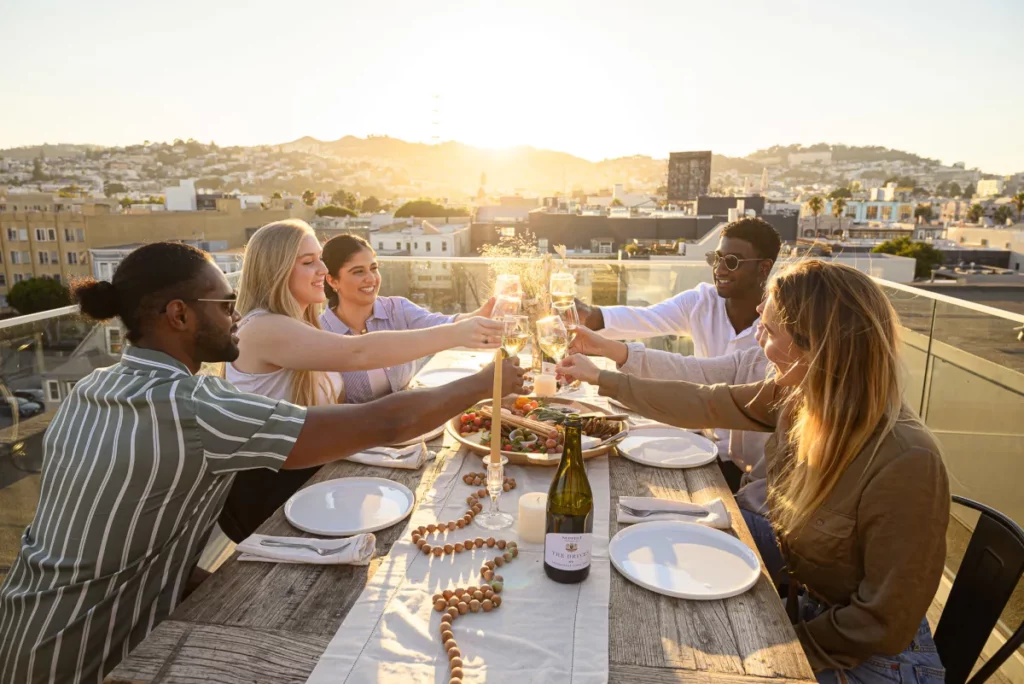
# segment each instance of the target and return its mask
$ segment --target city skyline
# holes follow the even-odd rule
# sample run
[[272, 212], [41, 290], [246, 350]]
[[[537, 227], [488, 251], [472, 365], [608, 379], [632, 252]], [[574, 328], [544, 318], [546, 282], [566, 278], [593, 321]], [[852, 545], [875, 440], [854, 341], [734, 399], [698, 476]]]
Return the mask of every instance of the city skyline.
[[[1005, 0], [991, 0], [974, 5], [862, 2], [853, 13], [796, 0], [763, 5], [743, 1], [726, 8], [688, 2], [648, 1], [623, 12], [576, 2], [519, 4], [445, 2], [426, 7], [403, 1], [386, 7], [310, 2], [286, 17], [269, 2], [201, 4], [188, 0], [158, 9], [109, 0], [95, 7], [55, 1], [0, 9], [0, 23], [8, 27], [0, 58], [19, 67], [0, 74], [1, 91], [17, 94], [16, 105], [0, 110], [0, 148], [60, 142], [113, 146], [186, 137], [226, 145], [281, 144], [307, 135], [326, 141], [349, 135], [386, 135], [414, 142], [455, 141], [495, 150], [523, 145], [566, 152], [592, 161], [639, 154], [665, 159], [672, 150], [704, 149], [739, 157], [778, 143], [880, 145], [1002, 174], [1024, 170], [1024, 140], [1012, 135], [1013, 113], [1024, 107], [1024, 93], [1014, 86], [1013, 30], [1024, 17], [1024, 8]], [[985, 26], [984, 50], [975, 39], [960, 48], [966, 22]], [[37, 26], [47, 26], [47, 49], [39, 50]]]

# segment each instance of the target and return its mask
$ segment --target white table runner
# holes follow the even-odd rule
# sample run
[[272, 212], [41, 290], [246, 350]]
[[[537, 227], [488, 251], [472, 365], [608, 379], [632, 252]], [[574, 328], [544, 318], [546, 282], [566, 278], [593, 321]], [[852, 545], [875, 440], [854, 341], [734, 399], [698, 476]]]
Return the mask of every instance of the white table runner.
[[[493, 536], [519, 542], [520, 556], [498, 571], [505, 579], [502, 607], [488, 613], [469, 614], [456, 620], [453, 631], [463, 655], [464, 682], [524, 684], [530, 682], [565, 682], [569, 684], [595, 684], [608, 682], [608, 612], [611, 568], [608, 555], [610, 490], [608, 460], [604, 456], [587, 462], [588, 475], [595, 498], [592, 563], [589, 579], [577, 585], [561, 585], [547, 578], [543, 570], [543, 545], [521, 542], [512, 528], [494, 534], [475, 525], [449, 533], [451, 540]], [[430, 597], [444, 589], [482, 584], [478, 568], [498, 551], [487, 547], [440, 558], [424, 556], [411, 541], [411, 531], [422, 525], [459, 518], [466, 508], [465, 498], [475, 489], [462, 482], [463, 473], [484, 471], [481, 457], [464, 449], [451, 458], [417, 509], [401, 539], [396, 542], [341, 625], [307, 682], [311, 684], [332, 684], [394, 681], [403, 684], [423, 684], [449, 681], [448, 661], [441, 644], [438, 628], [442, 614], [435, 611]], [[519, 496], [528, 492], [547, 491], [555, 469], [541, 466], [506, 466], [506, 475], [517, 478], [517, 489], [501, 495], [500, 508], [517, 516]]]

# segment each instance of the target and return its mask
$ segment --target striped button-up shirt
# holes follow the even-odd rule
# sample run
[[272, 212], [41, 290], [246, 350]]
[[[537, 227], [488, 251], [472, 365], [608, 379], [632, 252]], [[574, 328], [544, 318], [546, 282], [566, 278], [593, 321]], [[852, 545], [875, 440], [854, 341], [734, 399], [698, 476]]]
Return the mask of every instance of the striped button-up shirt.
[[[455, 316], [430, 312], [403, 297], [377, 297], [374, 303], [373, 313], [366, 323], [367, 332], [422, 329], [454, 322]], [[367, 371], [342, 372], [345, 395], [345, 402], [351, 404], [371, 402], [375, 397]], [[414, 361], [383, 369], [392, 392], [404, 389], [414, 377], [420, 364]], [[322, 328], [331, 332], [348, 335], [354, 334], [349, 327], [337, 317], [334, 311], [328, 308], [321, 314], [320, 321]]]
[[129, 346], [117, 366], [95, 371], [77, 383], [45, 434], [40, 501], [33, 521], [23, 534], [21, 550], [0, 592], [0, 684], [99, 681], [175, 607], [221, 509], [236, 471], [255, 468], [280, 469], [304, 424], [305, 408], [241, 392], [219, 377], [193, 376], [185, 366], [164, 353]]

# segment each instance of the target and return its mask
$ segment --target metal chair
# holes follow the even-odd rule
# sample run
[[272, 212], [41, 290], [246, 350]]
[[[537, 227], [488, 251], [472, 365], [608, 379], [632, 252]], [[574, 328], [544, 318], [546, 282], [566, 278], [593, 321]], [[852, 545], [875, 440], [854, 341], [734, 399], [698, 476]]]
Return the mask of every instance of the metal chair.
[[[934, 635], [934, 641], [946, 671], [946, 681], [955, 684], [966, 682], [1015, 587], [1024, 572], [1024, 530], [1007, 516], [983, 504], [958, 496], [952, 496], [953, 502], [975, 510], [981, 514], [966, 551]], [[979, 684], [990, 677], [1024, 641], [1024, 625], [1022, 623], [999, 650], [969, 679], [969, 684]]]

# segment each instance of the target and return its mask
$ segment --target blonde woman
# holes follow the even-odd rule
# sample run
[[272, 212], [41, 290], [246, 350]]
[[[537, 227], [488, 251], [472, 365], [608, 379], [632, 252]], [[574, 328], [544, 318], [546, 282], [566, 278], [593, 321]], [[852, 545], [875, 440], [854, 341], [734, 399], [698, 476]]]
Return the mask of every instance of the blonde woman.
[[[684, 428], [712, 427], [773, 432], [765, 448], [769, 509], [767, 519], [743, 512], [751, 528], [771, 525], [779, 544], [762, 552], [767, 565], [773, 552], [784, 563], [791, 579], [790, 608], [800, 640], [820, 682], [940, 681], [944, 675], [925, 617], [943, 571], [950, 497], [947, 476], [936, 439], [902, 399], [897, 316], [881, 289], [855, 268], [817, 261], [806, 261], [783, 270], [769, 285], [756, 338], [776, 372], [775, 378], [751, 384], [706, 386], [676, 381], [646, 379], [598, 369], [587, 357], [575, 355], [561, 362], [563, 374], [599, 385], [601, 394], [616, 398], [644, 415]], [[806, 588], [797, 600], [798, 582]]]
[[[225, 367], [225, 378], [240, 390], [307, 406], [337, 403], [343, 390], [340, 372], [375, 369], [405, 363], [449, 348], [461, 346], [488, 349], [500, 347], [502, 322], [476, 317], [427, 329], [351, 336], [338, 335], [322, 330], [319, 323], [320, 306], [325, 302], [324, 281], [328, 271], [321, 260], [321, 246], [310, 226], [301, 220], [286, 220], [261, 227], [247, 245], [236, 306], [242, 316], [238, 330], [240, 357]], [[315, 469], [275, 473], [261, 470], [238, 473], [219, 522], [227, 535], [237, 542], [248, 536], [315, 473]]]

